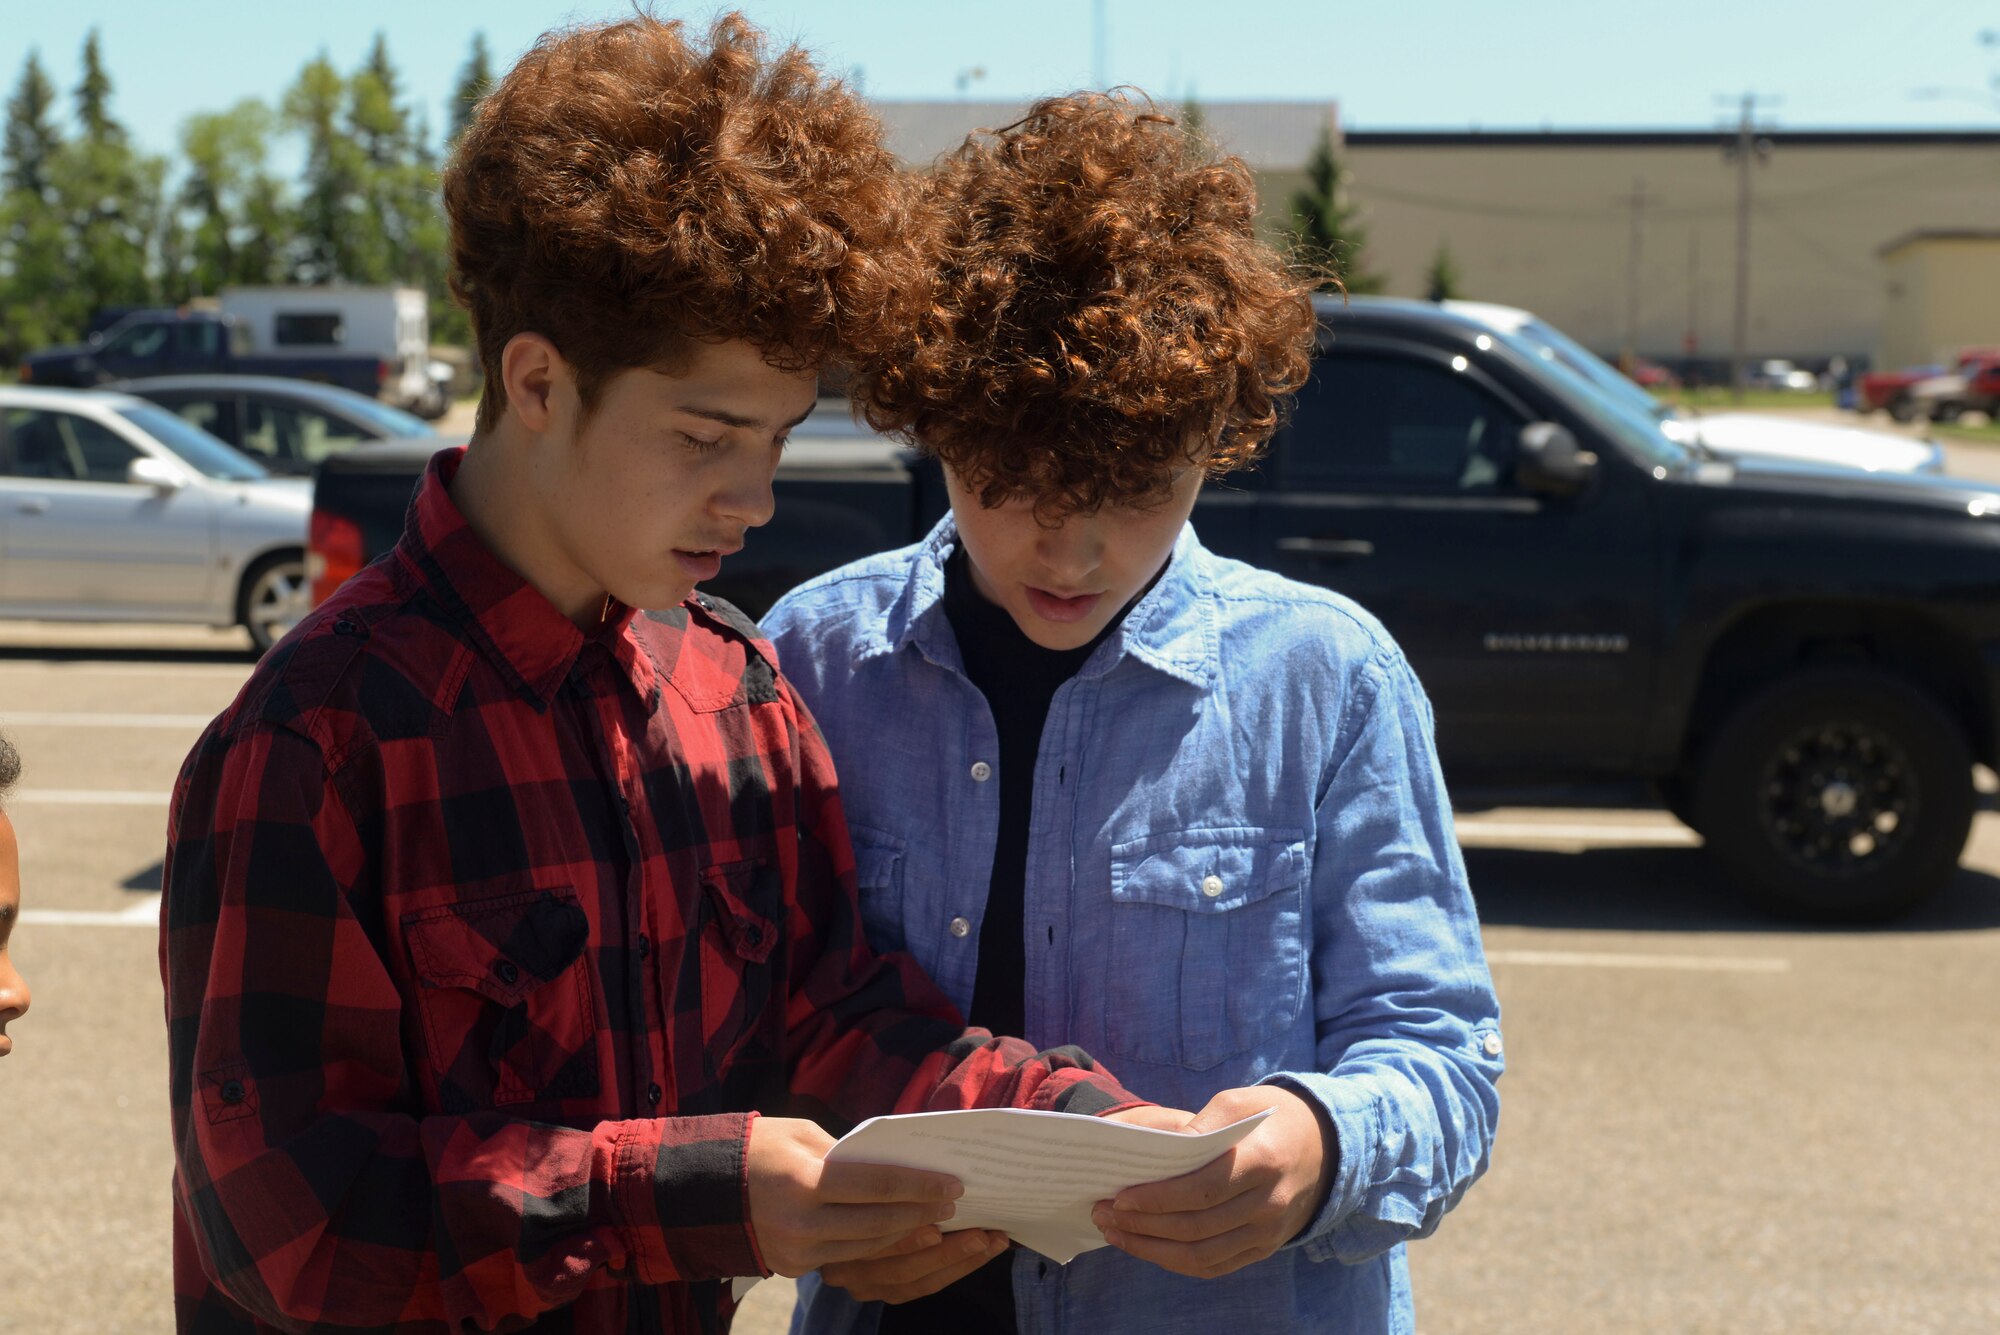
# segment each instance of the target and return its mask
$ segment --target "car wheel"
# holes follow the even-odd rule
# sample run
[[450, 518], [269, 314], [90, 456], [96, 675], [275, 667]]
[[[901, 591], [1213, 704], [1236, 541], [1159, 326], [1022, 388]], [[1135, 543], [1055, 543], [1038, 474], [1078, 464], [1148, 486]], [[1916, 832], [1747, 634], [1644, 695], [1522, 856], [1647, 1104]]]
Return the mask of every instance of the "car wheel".
[[1887, 406], [1887, 411], [1891, 419], [1899, 423], [1913, 422], [1917, 416], [1917, 406], [1908, 394], [1895, 396]]
[[1719, 730], [1697, 768], [1692, 821], [1731, 879], [1751, 895], [1788, 914], [1819, 921], [1872, 921], [1904, 912], [1939, 890], [1951, 875], [1968, 837], [1975, 804], [1970, 750], [1960, 727], [1933, 699], [1901, 677], [1873, 669], [1846, 666], [1809, 669], [1782, 679], [1745, 703]]
[[1929, 412], [1931, 422], [1942, 424], [1955, 422], [1962, 415], [1963, 405], [1952, 401], [1942, 401], [1932, 406]]
[[254, 653], [261, 657], [306, 614], [311, 606], [304, 553], [295, 550], [275, 553], [260, 560], [245, 574], [238, 597], [238, 621], [250, 634]]

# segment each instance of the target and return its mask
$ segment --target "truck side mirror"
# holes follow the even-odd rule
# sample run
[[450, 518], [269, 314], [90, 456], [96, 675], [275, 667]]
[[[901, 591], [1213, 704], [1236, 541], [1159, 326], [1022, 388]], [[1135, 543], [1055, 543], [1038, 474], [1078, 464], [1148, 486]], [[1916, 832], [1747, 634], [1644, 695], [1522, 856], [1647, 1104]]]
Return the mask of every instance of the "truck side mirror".
[[1541, 421], [1528, 424], [1521, 431], [1515, 472], [1517, 482], [1526, 489], [1561, 495], [1572, 495], [1584, 490], [1595, 476], [1598, 465], [1597, 455], [1580, 447], [1574, 435], [1566, 428], [1554, 422]]

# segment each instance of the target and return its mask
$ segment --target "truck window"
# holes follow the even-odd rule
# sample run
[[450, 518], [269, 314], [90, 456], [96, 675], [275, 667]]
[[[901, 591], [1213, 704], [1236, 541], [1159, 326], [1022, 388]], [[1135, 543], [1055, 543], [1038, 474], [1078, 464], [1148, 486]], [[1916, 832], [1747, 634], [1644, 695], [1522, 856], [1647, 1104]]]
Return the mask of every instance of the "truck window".
[[166, 345], [172, 326], [162, 322], [148, 321], [129, 325], [111, 337], [100, 349], [100, 353], [142, 359], [157, 356]]
[[344, 322], [340, 312], [280, 312], [274, 317], [273, 338], [277, 346], [319, 346], [338, 345], [344, 341]]
[[181, 356], [212, 360], [220, 354], [220, 327], [216, 322], [208, 320], [190, 320], [177, 325], [174, 332], [175, 350]]
[[1333, 352], [1317, 358], [1310, 381], [1300, 393], [1282, 444], [1282, 476], [1287, 486], [1320, 489], [1488, 493], [1511, 488], [1512, 463], [1523, 420], [1476, 383], [1444, 365], [1387, 353]]

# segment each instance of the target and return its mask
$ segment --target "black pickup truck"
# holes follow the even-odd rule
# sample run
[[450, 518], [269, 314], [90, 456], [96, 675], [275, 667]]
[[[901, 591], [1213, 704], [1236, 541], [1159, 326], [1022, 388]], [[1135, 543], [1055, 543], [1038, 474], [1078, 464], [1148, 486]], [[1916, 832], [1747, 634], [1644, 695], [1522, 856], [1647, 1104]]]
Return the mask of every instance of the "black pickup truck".
[[16, 371], [20, 382], [38, 386], [91, 388], [114, 380], [175, 374], [222, 373], [282, 377], [328, 383], [376, 398], [397, 373], [395, 365], [374, 355], [358, 353], [265, 353], [252, 350], [246, 328], [229, 316], [207, 311], [141, 310], [129, 314], [83, 344], [48, 348], [24, 356]]
[[[1205, 489], [1193, 520], [1209, 548], [1346, 593], [1380, 617], [1409, 654], [1434, 702], [1442, 760], [1455, 789], [1653, 787], [1745, 890], [1796, 914], [1834, 921], [1885, 917], [1916, 904], [1948, 879], [1966, 842], [1975, 805], [1973, 763], [2000, 761], [2000, 493], [1957, 480], [1710, 459], [1509, 337], [1425, 303], [1358, 298], [1322, 307], [1321, 354], [1291, 419], [1258, 469]], [[779, 473], [777, 513], [710, 589], [757, 614], [793, 583], [859, 555], [914, 540], [946, 508], [935, 468], [842, 422], [848, 440], [818, 438], [808, 422]], [[324, 589], [395, 540], [422, 455], [406, 448], [363, 447], [322, 466], [312, 531]]]

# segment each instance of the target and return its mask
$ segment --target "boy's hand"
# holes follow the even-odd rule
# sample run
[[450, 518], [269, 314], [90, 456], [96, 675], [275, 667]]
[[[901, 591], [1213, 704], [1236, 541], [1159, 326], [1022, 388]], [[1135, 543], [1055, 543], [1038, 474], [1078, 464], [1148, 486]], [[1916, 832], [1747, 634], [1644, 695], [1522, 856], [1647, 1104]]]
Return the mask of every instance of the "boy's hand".
[[882, 1165], [823, 1162], [835, 1140], [808, 1120], [760, 1117], [751, 1122], [747, 1153], [750, 1223], [765, 1264], [778, 1274], [794, 1277], [829, 1264], [879, 1255], [928, 1225], [950, 1218], [963, 1187], [950, 1175]]
[[969, 1229], [941, 1235], [934, 1227], [925, 1227], [897, 1242], [879, 1256], [822, 1266], [820, 1273], [825, 1283], [847, 1290], [858, 1301], [906, 1302], [933, 1293], [973, 1272], [1005, 1250], [1009, 1242], [1005, 1232]]
[[1192, 1131], [1193, 1115], [1184, 1110], [1155, 1105], [1142, 1105], [1115, 1113], [1103, 1115], [1102, 1120], [1177, 1132]]
[[1270, 1085], [1223, 1091], [1214, 1097], [1185, 1129], [1197, 1133], [1215, 1129], [1267, 1108], [1274, 1110], [1247, 1138], [1203, 1167], [1177, 1178], [1125, 1189], [1113, 1202], [1099, 1202], [1092, 1217], [1110, 1244], [1171, 1271], [1210, 1279], [1266, 1258], [1298, 1234], [1321, 1209], [1335, 1163], [1315, 1109], [1293, 1092]]

